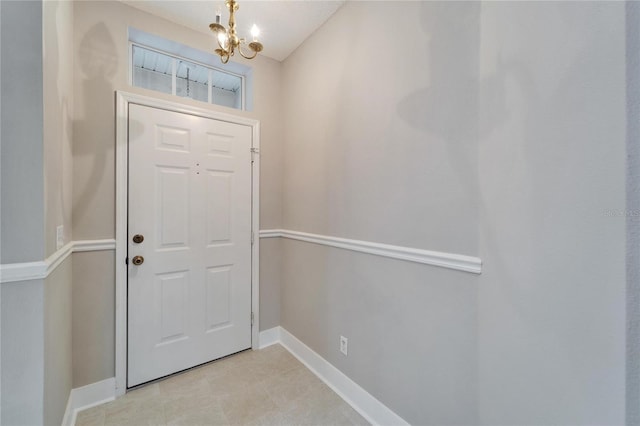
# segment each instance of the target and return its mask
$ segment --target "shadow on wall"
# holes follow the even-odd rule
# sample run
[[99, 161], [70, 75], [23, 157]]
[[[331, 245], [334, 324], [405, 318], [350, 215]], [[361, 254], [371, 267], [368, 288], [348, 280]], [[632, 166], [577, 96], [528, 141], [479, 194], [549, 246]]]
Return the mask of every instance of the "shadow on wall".
[[423, 2], [421, 6], [421, 28], [429, 42], [428, 47], [430, 86], [417, 90], [399, 102], [397, 109], [401, 118], [413, 127], [429, 132], [458, 144], [466, 139], [473, 139], [478, 118], [477, 92], [478, 86], [479, 36], [480, 4], [457, 3]]
[[[588, 147], [591, 153], [584, 153], [586, 139], [594, 139], [594, 133], [606, 140], [606, 125], [589, 124], [590, 132], [585, 133], [585, 117], [607, 116], [606, 106], [615, 104], [615, 91], [608, 90], [607, 64], [616, 63], [616, 53], [607, 46], [611, 36], [589, 30], [591, 9], [609, 10], [605, 4], [580, 5], [545, 3], [534, 6], [523, 4], [489, 4], [462, 2], [423, 2], [421, 6], [421, 26], [429, 42], [430, 86], [414, 91], [397, 104], [398, 116], [412, 127], [445, 140], [452, 168], [470, 196], [477, 200], [481, 222], [480, 236], [484, 253], [491, 253], [491, 268], [502, 275], [502, 289], [528, 318], [540, 318], [539, 306], [544, 306], [550, 315], [542, 316], [552, 328], [556, 320], [552, 314], [573, 301], [565, 299], [548, 300], [547, 295], [536, 290], [537, 280], [548, 280], [548, 275], [566, 278], [565, 269], [580, 271], [585, 259], [570, 254], [589, 231], [588, 223], [599, 229], [612, 227], [602, 216], [602, 211], [617, 206], [600, 206], [588, 196], [589, 186], [581, 183], [580, 179], [599, 176], [598, 182], [607, 182], [606, 171], [598, 169], [596, 162], [609, 156], [605, 143], [597, 148], [592, 144]], [[525, 33], [519, 26], [524, 22], [547, 22], [545, 26], [531, 25]], [[479, 180], [495, 186], [488, 195], [478, 184]], [[587, 207], [592, 214], [588, 221], [577, 222], [574, 218], [584, 216]], [[594, 270], [592, 276], [605, 282], [609, 277]], [[533, 234], [554, 236], [548, 239], [531, 239]], [[496, 204], [498, 194], [503, 194], [499, 210]], [[590, 161], [591, 171], [585, 171], [584, 161]], [[520, 253], [518, 262], [511, 257], [514, 252]], [[562, 32], [567, 33], [560, 42], [556, 36]], [[573, 282], [581, 282], [577, 273]]]
[[[610, 156], [605, 143], [598, 147], [588, 141], [601, 136], [604, 141], [608, 136], [606, 120], [585, 125], [585, 117], [606, 117], [608, 106], [615, 104], [615, 93], [606, 82], [614, 80], [605, 64], [616, 64], [616, 53], [606, 45], [610, 39], [606, 34], [590, 31], [590, 9], [582, 5], [543, 3], [533, 8], [517, 5], [503, 5], [514, 22], [498, 21], [501, 25], [490, 25], [495, 46], [494, 73], [480, 82], [479, 149], [490, 149], [496, 162], [481, 164], [481, 170], [491, 174], [493, 183], [501, 172], [503, 188], [492, 188], [488, 202], [481, 190], [479, 199], [483, 217], [495, 219], [481, 222], [481, 236], [484, 240], [484, 250], [492, 255], [491, 261], [503, 276], [503, 289], [518, 306], [519, 312], [536, 321], [543, 317], [547, 327], [556, 326], [554, 314], [576, 300], [561, 298], [549, 299], [547, 294], [537, 290], [539, 281], [557, 277], [557, 284], [566, 286], [568, 276], [565, 271], [584, 271], [585, 259], [575, 255], [576, 242], [581, 241], [595, 229], [609, 228], [614, 220], [604, 218], [602, 211], [617, 206], [599, 206], [592, 193], [594, 188], [583, 183], [599, 175], [598, 182], [607, 182], [606, 169], [599, 170], [598, 162]], [[530, 37], [524, 38], [517, 24], [528, 21], [548, 23], [544, 26], [530, 28]], [[490, 205], [496, 190], [502, 191], [504, 198], [500, 214]], [[601, 270], [592, 270], [590, 277], [605, 282], [610, 278]], [[571, 283], [582, 283], [583, 274], [572, 273]], [[501, 126], [510, 137], [490, 135]], [[607, 6], [592, 3], [591, 7], [606, 12]], [[520, 254], [518, 263], [511, 257], [515, 250]], [[562, 29], [564, 39], [559, 42], [555, 37]], [[531, 238], [532, 234], [546, 235], [551, 238]], [[540, 306], [544, 306], [549, 315], [541, 315]]]
[[[86, 209], [95, 204], [94, 197], [100, 196], [96, 190], [103, 183], [109, 156], [113, 158], [115, 147], [114, 104], [114, 88], [112, 80], [119, 64], [115, 44], [104, 22], [94, 26], [86, 33], [81, 42], [77, 53], [83, 77], [83, 89], [84, 97], [80, 103], [76, 102], [76, 107], [80, 112], [74, 123], [74, 135], [73, 152], [74, 160], [82, 162], [84, 168], [90, 167], [91, 171], [87, 178], [73, 183], [79, 188], [78, 196], [74, 197], [73, 214], [74, 220], [81, 219], [88, 213]], [[90, 159], [90, 163], [86, 163], [86, 159]]]
[[[470, 197], [478, 198], [477, 175], [478, 171], [477, 156], [479, 135], [487, 133], [504, 121], [506, 116], [504, 93], [505, 76], [502, 69], [485, 79], [480, 79], [481, 15], [481, 2], [422, 2], [421, 7], [421, 27], [429, 42], [428, 46], [430, 86], [417, 90], [400, 101], [397, 106], [398, 116], [411, 126], [422, 131], [435, 135], [445, 141], [448, 157], [456, 160], [449, 163]], [[491, 110], [491, 116], [484, 116], [480, 123], [479, 97], [481, 93], [490, 94], [495, 100], [495, 108]]]

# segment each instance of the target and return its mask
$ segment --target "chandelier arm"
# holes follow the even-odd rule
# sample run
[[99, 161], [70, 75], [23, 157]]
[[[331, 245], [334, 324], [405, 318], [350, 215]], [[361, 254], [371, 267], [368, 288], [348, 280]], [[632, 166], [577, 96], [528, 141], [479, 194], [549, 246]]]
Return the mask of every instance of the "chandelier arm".
[[[256, 57], [258, 53], [257, 51], [254, 51], [252, 56], [245, 55], [245, 54], [242, 49], [242, 45], [241, 42], [238, 46], [238, 50], [242, 57], [243, 57], [246, 59], [252, 59]], [[244, 40], [245, 39], [241, 40], [244, 41]]]

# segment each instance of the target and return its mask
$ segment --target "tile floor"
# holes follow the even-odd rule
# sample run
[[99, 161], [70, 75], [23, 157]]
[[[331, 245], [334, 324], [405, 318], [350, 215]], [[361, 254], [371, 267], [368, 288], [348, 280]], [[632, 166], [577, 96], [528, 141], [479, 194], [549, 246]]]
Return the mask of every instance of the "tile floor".
[[76, 426], [111, 425], [313, 425], [369, 425], [365, 420], [285, 349], [277, 344], [258, 351], [246, 351], [144, 386], [129, 392], [118, 400], [78, 412]]

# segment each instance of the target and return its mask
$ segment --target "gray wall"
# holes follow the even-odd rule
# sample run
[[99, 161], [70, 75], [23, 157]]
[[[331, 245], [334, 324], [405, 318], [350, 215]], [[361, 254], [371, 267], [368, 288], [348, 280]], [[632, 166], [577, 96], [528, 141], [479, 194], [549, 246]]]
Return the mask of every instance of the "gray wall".
[[60, 425], [62, 421], [72, 386], [71, 301], [71, 259], [67, 258], [55, 271], [44, 280], [24, 281], [12, 283], [3, 283], [0, 288], [2, 335], [1, 354], [2, 366], [0, 382], [2, 398], [2, 407], [0, 423], [4, 425]]
[[[2, 208], [2, 258], [2, 264], [43, 260], [56, 251], [56, 225], [64, 225], [66, 229], [65, 243], [70, 240], [71, 222], [71, 146], [70, 119], [72, 103], [72, 2], [12, 2], [2, 3], [1, 49], [2, 61], [2, 148]], [[2, 284], [2, 424], [61, 424], [71, 387], [71, 262], [68, 258], [45, 280]]]
[[[281, 325], [411, 424], [475, 424], [476, 380], [475, 376], [476, 356], [476, 278], [465, 273], [294, 241], [284, 240], [283, 246], [282, 299]], [[339, 352], [339, 335], [349, 337], [348, 358]]]
[[[72, 186], [72, 125], [73, 101], [73, 3], [66, 1], [47, 1], [42, 3], [43, 17], [42, 25], [44, 38], [43, 51], [43, 74], [41, 78], [44, 82], [43, 98], [44, 188], [44, 201], [45, 257], [57, 252], [56, 229], [59, 224], [64, 226], [64, 244], [71, 242], [72, 214], [71, 204]], [[70, 256], [44, 280], [44, 396], [43, 419], [45, 425], [61, 425], [72, 385], [72, 260]]]
[[628, 212], [634, 212], [635, 216], [628, 214], [627, 221], [627, 341], [626, 378], [627, 382], [626, 393], [626, 420], [628, 425], [640, 425], [640, 262], [640, 218], [636, 212], [640, 212], [640, 121], [636, 118], [640, 117], [640, 28], [637, 24], [640, 20], [640, 2], [627, 2], [626, 30], [627, 34], [626, 44], [627, 66], [626, 72], [627, 86], [627, 202], [626, 208]]
[[[283, 187], [283, 228], [438, 251], [478, 255], [476, 96], [480, 7], [478, 3], [348, 2], [284, 62], [285, 164]], [[286, 240], [282, 242], [281, 325], [412, 424], [471, 424], [476, 421], [477, 305], [477, 275]], [[349, 337], [349, 356], [345, 358], [339, 351], [339, 335]], [[392, 23], [393, 31], [371, 31]]]
[[112, 277], [115, 266], [114, 259], [115, 255], [113, 251], [103, 252], [82, 252], [73, 254], [73, 268], [72, 272], [73, 280], [72, 318], [73, 352], [73, 387], [75, 388], [100, 381], [115, 376], [115, 294], [113, 284], [105, 285], [105, 277]]
[[[281, 285], [280, 287], [282, 268], [282, 244], [279, 238], [268, 238], [260, 241], [260, 295], [260, 329], [265, 330], [281, 325], [280, 313], [281, 309]], [[263, 278], [268, 277], [268, 279]]]
[[[167, 21], [115, 1], [74, 2], [75, 115], [73, 121], [73, 239], [78, 240], [113, 238], [115, 223], [115, 127], [115, 90], [122, 90], [174, 101], [172, 96], [129, 86], [127, 79], [129, 63], [127, 30], [129, 26], [205, 51], [211, 51], [211, 36]], [[102, 251], [92, 255], [74, 254], [73, 282], [73, 302], [74, 387], [81, 386], [114, 376], [114, 342], [111, 334], [114, 327], [114, 304], [115, 280], [113, 270], [113, 253]], [[281, 221], [281, 139], [282, 127], [280, 77], [281, 63], [261, 56], [245, 64], [254, 68], [253, 112], [245, 112], [182, 98], [181, 102], [233, 114], [259, 119], [261, 123], [261, 228], [279, 228]], [[264, 267], [260, 277], [262, 294], [279, 295], [279, 268]], [[268, 326], [276, 324], [279, 313], [277, 305], [261, 303], [261, 316]], [[269, 252], [270, 246], [266, 243], [261, 250], [262, 256], [278, 263], [278, 251]], [[75, 259], [81, 256], [86, 263], [79, 267]], [[100, 336], [104, 329], [107, 335]]]
[[[44, 371], [44, 284], [42, 280], [2, 283], [0, 289], [2, 334], [1, 355], [2, 364], [0, 381], [2, 400], [2, 406], [0, 422], [4, 425], [38, 425], [43, 423]], [[3, 5], [3, 15], [5, 10]]]
[[0, 179], [3, 183], [0, 189], [2, 202], [0, 206], [0, 264], [43, 260], [44, 253], [43, 122], [43, 105], [42, 2], [3, 1], [0, 31], [1, 78], [0, 89], [2, 107], [0, 119], [1, 144], [0, 151]]
[[[476, 128], [477, 118], [474, 79], [477, 75], [479, 3], [446, 5], [426, 2], [357, 2], [343, 7], [284, 62], [285, 160], [283, 187], [283, 224], [288, 229], [471, 255], [477, 252]], [[371, 31], [382, 23], [393, 23], [393, 31]], [[331, 46], [331, 57], [324, 56], [326, 46]]]
[[625, 218], [609, 212], [625, 210], [625, 3], [531, 3], [486, 3], [482, 6], [480, 84], [481, 131], [479, 141], [480, 225], [480, 256], [485, 264], [478, 283], [479, 415], [482, 424], [624, 424], [625, 404]]
[[61, 425], [63, 419], [69, 395], [72, 388], [72, 351], [71, 302], [72, 291], [71, 278], [72, 261], [70, 256], [46, 278], [44, 285], [44, 390], [43, 425]]
[[45, 242], [45, 258], [56, 252], [56, 228], [60, 225], [64, 225], [64, 243], [71, 241], [72, 221], [72, 208], [71, 204], [73, 176], [72, 155], [73, 84], [74, 80], [73, 53], [73, 2], [48, 0], [42, 3], [43, 13], [43, 60], [44, 72], [41, 78], [44, 82], [43, 97], [44, 158]]
[[[625, 8], [623, 3], [501, 2], [348, 2], [283, 64], [285, 126], [283, 198], [283, 228], [476, 256], [483, 260], [483, 274], [477, 276], [291, 241], [282, 241], [281, 324], [408, 421], [417, 424], [623, 424], [625, 414], [625, 219], [609, 212], [625, 209]], [[339, 334], [350, 337], [349, 357], [338, 354]], [[392, 23], [393, 31], [371, 31]]]

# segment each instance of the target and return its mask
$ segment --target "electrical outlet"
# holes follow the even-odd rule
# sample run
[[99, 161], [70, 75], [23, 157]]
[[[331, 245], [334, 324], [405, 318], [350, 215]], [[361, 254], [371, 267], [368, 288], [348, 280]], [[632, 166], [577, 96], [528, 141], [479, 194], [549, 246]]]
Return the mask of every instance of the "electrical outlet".
[[64, 229], [63, 225], [61, 225], [56, 228], [56, 249], [61, 249], [64, 245]]
[[340, 336], [340, 350], [346, 357], [348, 354], [348, 338], [343, 336]]

